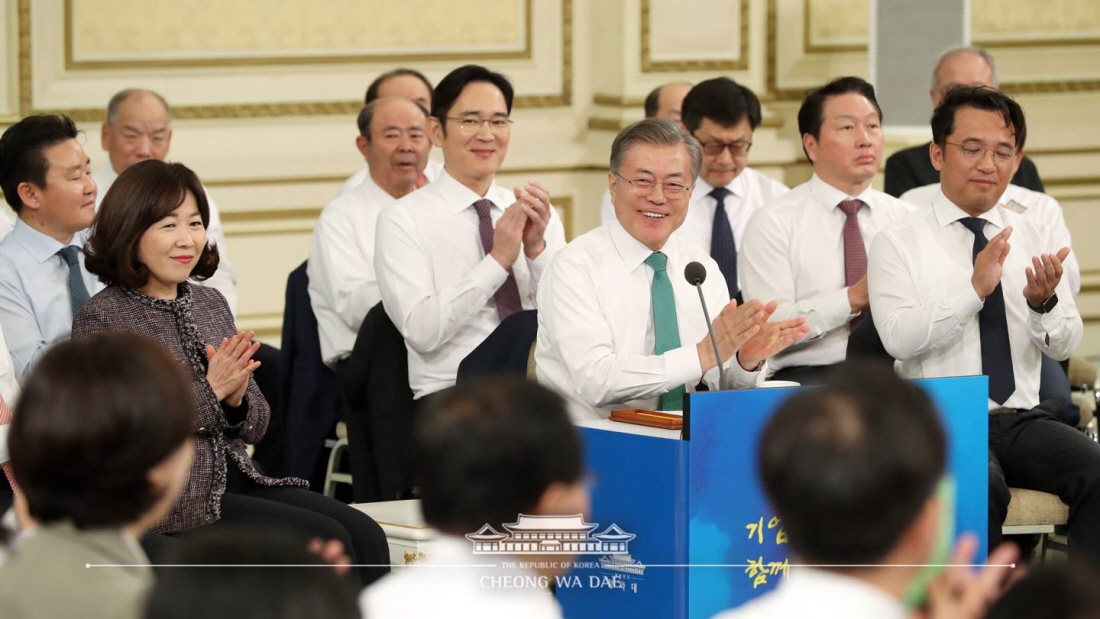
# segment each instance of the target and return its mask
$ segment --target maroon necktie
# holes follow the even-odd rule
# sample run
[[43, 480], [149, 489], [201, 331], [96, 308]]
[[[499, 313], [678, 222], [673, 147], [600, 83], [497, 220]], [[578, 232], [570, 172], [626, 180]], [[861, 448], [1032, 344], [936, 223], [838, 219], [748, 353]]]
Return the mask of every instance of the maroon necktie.
[[[517, 283], [511, 268], [509, 268], [507, 278], [494, 294], [498, 316], [502, 320], [523, 309]], [[472, 204], [478, 214], [479, 222], [479, 229], [482, 245], [485, 255], [489, 255], [493, 249], [495, 229], [490, 215], [493, 204], [490, 200], [482, 199]]]
[[[843, 231], [845, 270], [845, 287], [851, 287], [866, 275], [867, 267], [867, 259], [866, 252], [858, 221], [858, 212], [866, 204], [860, 200], [844, 200], [838, 206], [847, 215]], [[851, 329], [855, 330], [866, 316], [866, 312], [862, 312], [851, 321]]]
[[[0, 426], [10, 425], [13, 419], [11, 413], [2, 396], [0, 396]], [[12, 472], [10, 461], [3, 463], [0, 467], [2, 470], [13, 490], [19, 488]]]

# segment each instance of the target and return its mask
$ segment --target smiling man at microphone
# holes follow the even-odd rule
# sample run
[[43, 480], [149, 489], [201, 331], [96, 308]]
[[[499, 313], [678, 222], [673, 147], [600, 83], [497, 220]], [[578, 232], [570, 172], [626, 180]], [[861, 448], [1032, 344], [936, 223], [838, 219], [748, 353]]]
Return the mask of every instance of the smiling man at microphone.
[[[579, 237], [559, 252], [543, 277], [538, 292], [539, 326], [535, 357], [539, 382], [558, 388], [569, 400], [574, 420], [606, 418], [613, 408], [681, 410], [683, 394], [703, 381], [711, 388], [720, 387], [719, 366], [731, 388], [751, 387], [763, 380], [765, 360], [807, 333], [802, 317], [775, 323], [767, 322], [776, 305], [755, 300], [740, 307], [732, 300], [716, 263], [704, 250], [670, 235], [684, 222], [689, 197], [703, 160], [700, 145], [674, 122], [664, 119], [646, 119], [623, 129], [612, 144], [609, 185], [617, 220]], [[707, 322], [694, 285], [683, 276], [691, 262], [693, 279], [706, 278], [700, 283], [717, 344], [717, 355], [708, 334]]]

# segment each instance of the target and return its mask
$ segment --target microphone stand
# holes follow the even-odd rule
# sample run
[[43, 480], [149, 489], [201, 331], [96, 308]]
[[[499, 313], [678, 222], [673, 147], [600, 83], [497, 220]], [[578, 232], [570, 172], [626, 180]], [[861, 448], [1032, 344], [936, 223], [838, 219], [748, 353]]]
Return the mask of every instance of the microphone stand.
[[713, 348], [719, 374], [719, 390], [727, 390], [726, 377], [721, 359], [719, 353], [717, 341], [713, 328], [700, 282], [696, 281], [694, 284], [698, 292], [705, 319], [707, 324], [709, 337]]

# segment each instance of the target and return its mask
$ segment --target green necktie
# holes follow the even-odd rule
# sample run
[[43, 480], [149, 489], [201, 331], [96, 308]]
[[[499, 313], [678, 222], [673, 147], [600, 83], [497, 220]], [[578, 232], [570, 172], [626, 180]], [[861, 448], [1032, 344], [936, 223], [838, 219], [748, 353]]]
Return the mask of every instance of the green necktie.
[[[659, 355], [680, 347], [680, 342], [674, 294], [666, 269], [667, 256], [660, 252], [653, 252], [645, 261], [654, 271], [651, 289], [655, 342], [654, 353]], [[686, 389], [682, 385], [662, 395], [659, 401], [659, 410], [676, 411], [682, 410], [682, 399]]]

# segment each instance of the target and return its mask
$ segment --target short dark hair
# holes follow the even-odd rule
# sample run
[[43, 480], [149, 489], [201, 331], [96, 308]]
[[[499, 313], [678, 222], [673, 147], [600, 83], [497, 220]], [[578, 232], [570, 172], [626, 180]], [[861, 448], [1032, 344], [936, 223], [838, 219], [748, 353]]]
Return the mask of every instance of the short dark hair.
[[[240, 619], [294, 619], [311, 616], [338, 619], [358, 619], [360, 615], [356, 592], [347, 578], [341, 578], [319, 556], [309, 552], [300, 534], [276, 526], [230, 525], [220, 529], [200, 530], [185, 543], [174, 546], [165, 560], [172, 565], [199, 565], [203, 567], [184, 567], [159, 573], [145, 603], [144, 619], [189, 619], [195, 617], [229, 616]], [[279, 566], [273, 570], [262, 566]]]
[[823, 387], [799, 393], [781, 406], [764, 429], [758, 452], [758, 465], [764, 488], [785, 529], [793, 552], [811, 564], [866, 564], [879, 562], [893, 548], [935, 491], [945, 469], [946, 438], [930, 398], [918, 387], [900, 380], [891, 369], [877, 364], [850, 363], [837, 370]]
[[411, 76], [416, 78], [424, 84], [431, 95], [434, 90], [432, 85], [428, 79], [420, 72], [409, 68], [398, 68], [382, 74], [372, 81], [366, 91], [364, 99], [364, 104], [368, 104], [380, 97], [378, 92], [383, 84], [389, 79], [402, 76]]
[[[172, 213], [184, 200], [188, 191], [194, 196], [204, 227], [209, 228], [210, 211], [204, 188], [194, 172], [181, 163], [169, 163], [157, 160], [145, 160], [131, 166], [121, 173], [104, 197], [85, 250], [85, 265], [88, 271], [98, 276], [107, 285], [121, 285], [139, 289], [147, 284], [150, 276], [149, 268], [138, 260], [138, 248], [142, 235], [156, 222]], [[217, 269], [219, 261], [218, 247], [211, 244], [208, 236], [206, 247], [202, 251], [190, 276], [198, 280], [209, 278]]]
[[686, 128], [692, 132], [698, 129], [704, 118], [709, 119], [724, 127], [732, 127], [747, 118], [752, 129], [759, 127], [762, 118], [760, 101], [752, 90], [728, 78], [720, 77], [703, 81], [693, 87], [685, 97], [682, 106], [681, 118]]
[[71, 139], [76, 139], [80, 133], [72, 119], [63, 115], [52, 115], [40, 114], [26, 117], [12, 125], [0, 137], [0, 187], [9, 205], [18, 214], [23, 206], [17, 187], [25, 181], [40, 187], [45, 187], [49, 164], [44, 151], [55, 145]]
[[530, 513], [546, 489], [555, 482], [571, 483], [580, 481], [584, 472], [581, 437], [569, 418], [561, 396], [542, 386], [518, 378], [468, 381], [431, 396], [417, 417], [414, 434], [414, 469], [426, 522], [440, 531], [456, 534], [474, 533], [486, 523], [494, 527], [515, 521], [520, 513]]
[[829, 98], [849, 93], [862, 95], [872, 103], [881, 121], [883, 117], [882, 111], [878, 103], [873, 86], [864, 79], [853, 76], [846, 76], [837, 78], [818, 88], [809, 92], [804, 99], [798, 113], [798, 124], [800, 137], [810, 133], [815, 139], [820, 138], [820, 130], [824, 120], [823, 116], [825, 103]]
[[134, 334], [115, 332], [67, 341], [48, 349], [28, 377], [14, 411], [9, 441], [13, 472], [26, 497], [31, 515], [41, 523], [68, 520], [81, 529], [119, 526], [136, 521], [161, 498], [149, 485], [148, 472], [183, 445], [191, 434], [192, 398], [191, 386], [178, 361], [154, 341]]
[[945, 144], [947, 137], [953, 133], [956, 113], [959, 108], [967, 107], [999, 113], [1002, 117], [1006, 126], [1014, 131], [1016, 150], [1023, 149], [1026, 138], [1026, 120], [1021, 106], [1012, 98], [993, 88], [982, 86], [971, 86], [960, 85], [951, 88], [945, 93], [931, 118], [933, 141], [942, 148]]
[[[360, 134], [369, 144], [371, 140], [370, 126], [374, 113], [376, 107], [379, 100], [375, 99], [363, 107], [359, 113], [357, 119], [357, 125]], [[409, 101], [427, 117], [427, 111], [417, 101]]]
[[482, 66], [470, 64], [460, 67], [452, 71], [439, 82], [432, 96], [431, 116], [437, 118], [446, 134], [446, 117], [454, 103], [468, 84], [475, 82], [487, 82], [497, 87], [502, 93], [505, 99], [507, 111], [510, 115], [512, 108], [514, 93], [512, 85], [504, 75], [492, 71]]

